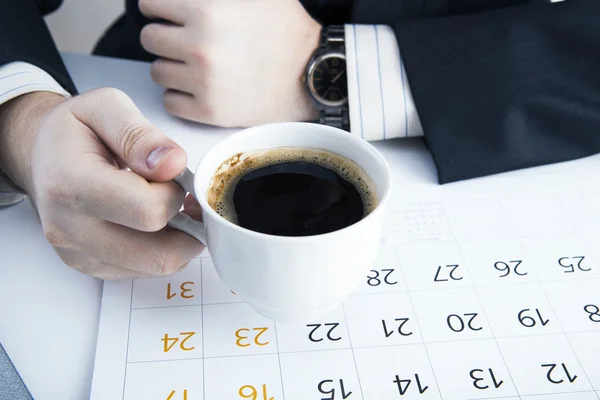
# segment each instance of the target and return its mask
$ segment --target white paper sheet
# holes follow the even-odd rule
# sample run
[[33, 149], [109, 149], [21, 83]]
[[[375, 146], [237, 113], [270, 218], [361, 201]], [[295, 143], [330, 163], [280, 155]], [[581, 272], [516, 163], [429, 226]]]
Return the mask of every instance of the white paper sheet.
[[208, 254], [195, 260], [188, 269], [172, 277], [105, 284], [92, 392], [92, 399], [218, 400], [223, 399], [279, 400], [490, 399], [600, 399], [600, 258], [600, 188], [590, 183], [554, 175], [546, 177], [524, 173], [522, 178], [484, 180], [445, 186], [395, 186], [379, 257], [364, 281], [339, 309], [324, 318], [305, 324], [278, 324], [258, 315], [226, 288], [218, 278]]

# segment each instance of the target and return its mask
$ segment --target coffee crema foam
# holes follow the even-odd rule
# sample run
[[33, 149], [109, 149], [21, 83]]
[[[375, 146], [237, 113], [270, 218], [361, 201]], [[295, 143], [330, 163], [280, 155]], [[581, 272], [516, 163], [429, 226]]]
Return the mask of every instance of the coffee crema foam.
[[376, 189], [371, 179], [362, 168], [352, 161], [336, 154], [328, 151], [303, 147], [282, 147], [246, 153], [237, 153], [222, 163], [214, 173], [209, 183], [207, 196], [210, 207], [225, 219], [237, 225], [237, 216], [234, 207], [233, 196], [238, 182], [247, 174], [258, 169], [273, 165], [291, 162], [303, 162], [312, 163], [331, 170], [335, 172], [355, 187], [361, 196], [364, 207], [364, 217], [372, 212], [377, 205]]

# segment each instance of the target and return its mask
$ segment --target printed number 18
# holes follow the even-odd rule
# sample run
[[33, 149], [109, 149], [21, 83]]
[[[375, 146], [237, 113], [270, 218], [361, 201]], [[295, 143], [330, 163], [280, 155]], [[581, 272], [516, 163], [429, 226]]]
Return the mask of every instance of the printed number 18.
[[259, 394], [257, 390], [254, 386], [247, 385], [240, 387], [239, 392], [240, 397], [245, 399], [258, 400], [274, 400], [274, 397], [268, 397], [267, 392], [267, 388], [264, 383], [262, 386], [262, 397], [258, 398]]

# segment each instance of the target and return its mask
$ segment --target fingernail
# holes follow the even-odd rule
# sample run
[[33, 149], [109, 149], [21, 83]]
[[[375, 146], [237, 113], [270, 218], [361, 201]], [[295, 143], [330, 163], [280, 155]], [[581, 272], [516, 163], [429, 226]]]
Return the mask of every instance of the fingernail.
[[164, 157], [165, 155], [169, 153], [172, 149], [171, 147], [163, 146], [155, 148], [148, 156], [147, 159], [147, 164], [148, 168], [153, 169], [157, 166]]

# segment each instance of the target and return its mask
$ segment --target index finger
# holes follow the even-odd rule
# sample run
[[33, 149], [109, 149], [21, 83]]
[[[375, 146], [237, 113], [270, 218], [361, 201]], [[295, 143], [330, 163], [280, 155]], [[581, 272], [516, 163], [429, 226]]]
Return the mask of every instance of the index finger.
[[90, 183], [81, 194], [80, 203], [83, 212], [93, 217], [141, 231], [148, 232], [155, 232], [165, 227], [170, 219], [179, 211], [184, 201], [185, 193], [174, 181], [164, 182], [149, 182], [142, 177], [131, 171], [106, 168], [87, 168], [84, 174]]

